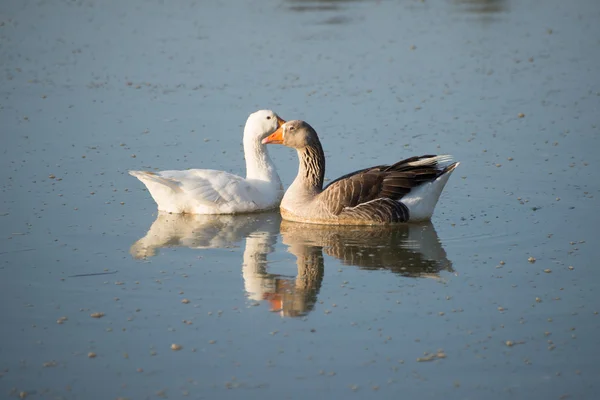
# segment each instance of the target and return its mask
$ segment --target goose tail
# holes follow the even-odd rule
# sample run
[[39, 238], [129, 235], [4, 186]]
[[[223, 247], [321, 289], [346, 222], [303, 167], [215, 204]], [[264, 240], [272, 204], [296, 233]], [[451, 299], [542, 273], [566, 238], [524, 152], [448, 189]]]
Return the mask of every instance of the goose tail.
[[158, 206], [159, 210], [170, 212], [179, 212], [179, 208], [168, 199], [173, 199], [173, 194], [181, 192], [181, 189], [176, 180], [170, 179], [148, 171], [129, 171], [129, 174], [139, 179], [145, 185]]
[[[438, 176], [433, 180], [423, 184], [415, 188], [408, 194], [401, 199], [401, 202], [407, 206], [409, 210], [409, 221], [417, 221], [430, 220], [440, 196], [452, 173], [458, 166], [460, 162], [453, 162], [443, 168]], [[443, 161], [450, 161], [449, 159]]]

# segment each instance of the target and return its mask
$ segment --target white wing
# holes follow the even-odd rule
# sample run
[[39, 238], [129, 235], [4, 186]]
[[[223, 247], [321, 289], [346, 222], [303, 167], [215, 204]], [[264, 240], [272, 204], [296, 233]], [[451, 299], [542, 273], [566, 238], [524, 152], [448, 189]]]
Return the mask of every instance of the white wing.
[[[157, 203], [160, 210], [171, 212], [211, 213], [251, 211], [259, 208], [264, 196], [261, 192], [242, 177], [222, 171], [202, 169], [162, 171], [157, 173], [144, 171], [130, 171], [130, 174], [141, 180], [146, 186]], [[205, 211], [199, 211], [199, 207]]]
[[180, 190], [199, 201], [203, 201], [219, 205], [231, 202], [239, 202], [250, 201], [261, 194], [242, 177], [223, 171], [203, 169], [192, 169], [183, 171], [163, 171], [157, 174], [162, 178], [168, 180]]

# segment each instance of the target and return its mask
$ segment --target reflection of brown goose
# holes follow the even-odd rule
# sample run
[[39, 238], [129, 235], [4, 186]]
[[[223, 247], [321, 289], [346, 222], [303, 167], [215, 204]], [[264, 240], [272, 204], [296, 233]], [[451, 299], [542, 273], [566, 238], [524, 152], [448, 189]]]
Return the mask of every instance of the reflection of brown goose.
[[310, 224], [306, 224], [282, 221], [281, 226], [282, 242], [290, 246], [290, 251], [296, 254], [298, 247], [313, 248], [321, 248], [328, 255], [338, 259], [345, 265], [354, 265], [368, 270], [386, 269], [405, 276], [416, 277], [432, 277], [439, 278], [439, 272], [443, 270], [453, 273], [452, 262], [448, 260], [433, 226], [430, 222], [423, 223], [392, 226], [333, 226]]
[[249, 294], [249, 298], [256, 300], [269, 300], [271, 311], [280, 312], [283, 317], [298, 317], [306, 314], [314, 308], [321, 285], [324, 272], [324, 265], [322, 253], [320, 248], [306, 246], [290, 247], [289, 251], [297, 257], [297, 268], [298, 272], [295, 277], [268, 273], [266, 269], [266, 259], [262, 262], [257, 262], [253, 252], [247, 243], [244, 259], [243, 272], [246, 290]]
[[288, 251], [296, 256], [298, 273], [296, 277], [268, 273], [266, 258], [258, 263], [255, 255], [260, 253], [251, 249], [248, 241], [244, 258], [244, 276], [245, 286], [250, 298], [259, 301], [265, 299], [269, 300], [272, 311], [279, 311], [283, 317], [292, 317], [303, 316], [313, 310], [321, 287], [324, 273], [324, 264], [323, 251], [328, 255], [338, 259], [345, 265], [353, 265], [363, 269], [376, 270], [388, 270], [401, 275], [411, 277], [426, 277], [439, 279], [441, 270], [453, 272], [452, 263], [448, 260], [433, 226], [429, 221], [425, 223], [390, 226], [340, 226], [309, 224], [282, 221], [280, 229], [283, 243], [288, 246]]
[[[324, 263], [323, 252], [340, 260], [344, 265], [354, 265], [366, 269], [387, 269], [405, 276], [438, 278], [441, 270], [453, 271], [431, 223], [390, 226], [336, 226], [305, 224], [283, 221], [277, 212], [245, 215], [184, 215], [160, 214], [146, 235], [131, 246], [130, 253], [137, 258], [153, 257], [161, 247], [184, 247], [202, 249], [238, 246], [245, 239], [242, 269], [245, 290], [249, 298], [256, 301], [269, 300], [272, 311], [277, 311], [287, 318], [305, 315], [314, 309], [324, 276]], [[288, 249], [296, 257], [297, 275], [291, 276], [269, 273], [267, 255], [273, 252], [279, 230]]]
[[216, 215], [172, 214], [160, 212], [146, 235], [134, 243], [129, 251], [134, 258], [148, 258], [156, 255], [158, 249], [166, 247], [211, 248], [221, 248], [234, 247], [253, 232], [257, 230], [263, 230], [269, 232], [276, 232], [281, 218], [279, 214], [274, 212], [254, 214], [236, 215]]

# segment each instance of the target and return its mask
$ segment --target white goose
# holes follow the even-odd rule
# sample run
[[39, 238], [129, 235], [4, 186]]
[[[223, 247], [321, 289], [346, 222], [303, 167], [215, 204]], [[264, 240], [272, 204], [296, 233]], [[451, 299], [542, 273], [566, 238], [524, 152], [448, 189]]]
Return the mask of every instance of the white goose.
[[325, 157], [316, 131], [305, 121], [296, 120], [285, 123], [271, 135], [264, 139], [263, 143], [281, 144], [296, 149], [299, 157], [299, 168], [297, 177], [284, 195], [280, 208], [283, 219], [298, 222], [340, 225], [371, 225], [426, 220], [430, 220], [441, 193], [451, 174], [459, 164], [446, 155], [429, 155], [413, 157], [398, 162], [392, 165], [380, 165], [353, 172], [336, 179], [323, 189], [325, 170]]
[[279, 205], [284, 193], [282, 184], [265, 146], [261, 143], [262, 139], [272, 133], [285, 122], [275, 112], [268, 110], [260, 110], [250, 115], [244, 129], [243, 143], [247, 174], [245, 179], [241, 177], [227, 172], [207, 169], [192, 169], [180, 171], [175, 170], [158, 172], [140, 171], [128, 171], [144, 183], [161, 211], [173, 213], [208, 214], [229, 214], [253, 212], [275, 208]]

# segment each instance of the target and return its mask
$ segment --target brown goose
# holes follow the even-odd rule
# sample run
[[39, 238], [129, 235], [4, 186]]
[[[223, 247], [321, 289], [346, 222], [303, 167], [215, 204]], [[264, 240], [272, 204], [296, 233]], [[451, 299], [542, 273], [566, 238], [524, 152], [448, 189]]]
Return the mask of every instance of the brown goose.
[[381, 165], [356, 171], [338, 178], [324, 188], [325, 159], [321, 144], [315, 130], [307, 122], [296, 120], [282, 124], [273, 134], [262, 140], [263, 144], [280, 144], [297, 149], [299, 160], [299, 170], [296, 178], [285, 194], [280, 206], [282, 217], [286, 220], [311, 223], [346, 225], [369, 225], [395, 223], [430, 219], [440, 195], [452, 171], [460, 164], [447, 155], [428, 155], [412, 157], [398, 162], [392, 165]]

